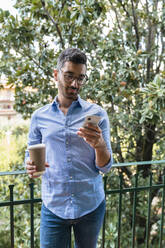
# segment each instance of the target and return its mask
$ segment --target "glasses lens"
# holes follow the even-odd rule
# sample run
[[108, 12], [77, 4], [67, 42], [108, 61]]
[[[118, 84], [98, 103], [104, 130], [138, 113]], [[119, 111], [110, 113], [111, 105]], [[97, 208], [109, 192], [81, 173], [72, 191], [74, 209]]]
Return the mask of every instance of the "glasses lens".
[[81, 84], [85, 84], [86, 83], [88, 79], [87, 75], [86, 74], [82, 80], [81, 79]]
[[65, 74], [64, 77], [65, 81], [68, 82], [72, 82], [74, 79], [75, 78], [71, 75]]
[[87, 75], [82, 76], [78, 78], [72, 75], [68, 74], [64, 74], [62, 70], [61, 70], [63, 74], [65, 82], [68, 83], [72, 83], [75, 79], [79, 85], [81, 85], [85, 84], [88, 79]]

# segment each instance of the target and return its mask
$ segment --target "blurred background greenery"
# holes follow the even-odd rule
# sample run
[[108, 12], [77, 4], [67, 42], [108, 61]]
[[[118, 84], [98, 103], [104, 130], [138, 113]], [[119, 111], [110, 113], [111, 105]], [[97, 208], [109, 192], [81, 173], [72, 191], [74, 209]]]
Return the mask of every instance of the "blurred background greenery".
[[[15, 97], [14, 108], [22, 117], [28, 121], [33, 111], [44, 104], [51, 102], [57, 92], [57, 88], [53, 79], [53, 72], [59, 53], [66, 47], [77, 47], [83, 50], [88, 55], [88, 72], [89, 80], [86, 86], [82, 89], [81, 94], [83, 98], [102, 105], [107, 111], [111, 126], [111, 139], [114, 156], [114, 162], [121, 163], [125, 162], [159, 160], [164, 159], [165, 137], [165, 33], [165, 0], [136, 0], [83, 0], [63, 0], [59, 1], [49, 0], [15, 0], [16, 15], [0, 9], [0, 59], [0, 87], [2, 91], [6, 86], [13, 89]], [[23, 162], [27, 139], [28, 123], [23, 122], [18, 125], [13, 123], [8, 125], [1, 125], [0, 136], [0, 171], [24, 170]], [[29, 247], [29, 208], [25, 206], [16, 210], [16, 247]], [[9, 196], [8, 186], [11, 182], [15, 184], [15, 197], [28, 198], [28, 186], [29, 180], [26, 175], [21, 177], [13, 176], [0, 178], [0, 197], [7, 200]], [[147, 221], [145, 203], [147, 203], [147, 193], [138, 195], [138, 216], [137, 225], [138, 235], [136, 240], [138, 248], [143, 248], [146, 235], [146, 225]], [[108, 200], [108, 221], [106, 235], [106, 247], [114, 248], [117, 228], [117, 217], [111, 210], [116, 210], [117, 198], [111, 196]], [[122, 167], [121, 171], [124, 176], [124, 186], [128, 187], [134, 184], [134, 173], [139, 172], [141, 176], [140, 183], [147, 184], [149, 175], [153, 168], [151, 165], [137, 167], [137, 170]], [[131, 229], [131, 221], [127, 222], [131, 217], [131, 194], [126, 194], [124, 201], [126, 207], [123, 216], [125, 223], [123, 227], [123, 248], [128, 247], [130, 233], [126, 230]], [[9, 230], [7, 213], [1, 208], [1, 217], [3, 225], [0, 225], [0, 236], [2, 247], [10, 247], [4, 231]], [[151, 224], [150, 231], [157, 230], [160, 224], [157, 209], [161, 208], [159, 202], [151, 217]], [[108, 187], [118, 187], [118, 170], [114, 170], [109, 175]], [[155, 170], [155, 183], [162, 183], [162, 165]], [[150, 247], [158, 248], [158, 239], [154, 233], [151, 237]], [[36, 229], [39, 230], [39, 212], [40, 206], [36, 206]], [[151, 202], [160, 197], [160, 192], [153, 191]], [[36, 179], [37, 195], [40, 196], [40, 179]], [[39, 247], [38, 238], [36, 234], [35, 248]]]

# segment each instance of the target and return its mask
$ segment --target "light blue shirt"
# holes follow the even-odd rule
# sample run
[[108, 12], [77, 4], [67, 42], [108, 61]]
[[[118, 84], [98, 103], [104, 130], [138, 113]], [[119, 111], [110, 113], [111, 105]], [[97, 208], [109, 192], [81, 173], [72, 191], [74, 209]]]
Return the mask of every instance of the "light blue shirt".
[[[73, 101], [66, 115], [59, 109], [59, 104], [56, 100], [57, 96], [53, 103], [40, 108], [33, 113], [29, 133], [28, 145], [43, 143], [46, 145], [46, 161], [49, 165], [42, 177], [42, 198], [43, 202], [48, 209], [58, 216], [65, 219], [75, 219], [87, 214], [96, 209], [103, 200], [105, 198], [101, 172], [105, 173], [110, 170], [112, 163], [112, 152], [110, 142], [110, 137], [109, 120], [106, 111], [99, 106], [95, 104], [87, 102], [78, 97], [78, 101]], [[97, 166], [95, 159], [95, 150], [80, 137], [77, 134], [78, 129], [82, 126], [84, 120], [87, 115], [95, 115], [102, 116], [98, 126], [102, 129], [103, 137], [106, 143], [107, 147], [111, 154], [111, 159], [108, 164], [101, 168]], [[26, 161], [29, 156], [28, 151], [26, 151]]]

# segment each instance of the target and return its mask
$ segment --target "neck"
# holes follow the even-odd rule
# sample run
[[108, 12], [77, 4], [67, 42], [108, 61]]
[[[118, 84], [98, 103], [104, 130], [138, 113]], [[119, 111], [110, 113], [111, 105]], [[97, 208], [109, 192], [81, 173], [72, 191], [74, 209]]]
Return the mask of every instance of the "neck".
[[68, 99], [64, 97], [59, 94], [58, 95], [57, 100], [59, 103], [59, 107], [62, 108], [68, 109], [74, 100], [73, 99], [69, 99], [68, 97]]

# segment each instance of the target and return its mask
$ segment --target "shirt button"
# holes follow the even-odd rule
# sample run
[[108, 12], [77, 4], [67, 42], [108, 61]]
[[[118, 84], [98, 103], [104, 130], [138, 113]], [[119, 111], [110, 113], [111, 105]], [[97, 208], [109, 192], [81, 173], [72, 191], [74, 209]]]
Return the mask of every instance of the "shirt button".
[[69, 143], [67, 139], [66, 141], [66, 145], [70, 144]]
[[67, 158], [67, 162], [70, 162], [71, 160], [71, 158]]
[[74, 195], [72, 192], [71, 196], [73, 197]]
[[71, 179], [74, 177], [70, 176], [70, 180]]

